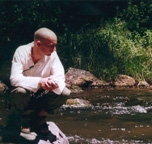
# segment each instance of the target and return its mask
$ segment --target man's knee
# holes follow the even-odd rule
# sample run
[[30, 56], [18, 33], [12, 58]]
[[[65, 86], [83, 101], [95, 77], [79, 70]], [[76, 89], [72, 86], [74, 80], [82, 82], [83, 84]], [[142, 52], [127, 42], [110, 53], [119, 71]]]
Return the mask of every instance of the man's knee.
[[20, 110], [24, 110], [27, 106], [27, 105], [31, 98], [29, 94], [28, 90], [25, 89], [20, 87], [16, 87], [18, 88], [13, 88], [10, 93], [10, 102], [14, 105], [16, 109]]
[[62, 95], [69, 96], [71, 92], [71, 90], [70, 90], [66, 87], [65, 87], [62, 92]]
[[23, 88], [19, 87], [15, 88], [14, 87], [11, 91], [11, 94], [27, 94], [27, 90]]

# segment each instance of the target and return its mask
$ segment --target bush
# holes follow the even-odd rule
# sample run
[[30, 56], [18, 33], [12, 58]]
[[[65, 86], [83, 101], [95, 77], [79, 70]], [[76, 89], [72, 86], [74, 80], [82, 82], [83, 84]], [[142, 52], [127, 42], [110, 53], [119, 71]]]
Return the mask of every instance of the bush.
[[[58, 37], [57, 51], [66, 70], [70, 67], [82, 68], [91, 72], [102, 79], [109, 81], [114, 80], [118, 74], [127, 74], [139, 80], [152, 80], [152, 66], [151, 62], [152, 52], [151, 48], [152, 46], [152, 21], [151, 17], [152, 13], [152, 7], [151, 0], [144, 1], [129, 0], [127, 7], [123, 9], [123, 10], [117, 7], [117, 16], [109, 17], [97, 16], [99, 17], [80, 16], [74, 12], [68, 17], [64, 17], [69, 11], [69, 9], [65, 9], [65, 5], [71, 6], [75, 6], [76, 3], [68, 2], [64, 3], [60, 2], [54, 2], [47, 0], [41, 1], [37, 0], [37, 1], [22, 2], [16, 1], [1, 1], [0, 4], [2, 19], [0, 23], [1, 28], [0, 33], [2, 35], [1, 42], [2, 42], [0, 55], [1, 61], [1, 65], [0, 69], [4, 71], [3, 68], [2, 63], [12, 59], [13, 52], [19, 45], [29, 43], [33, 38], [33, 34], [35, 30], [41, 27], [47, 27], [55, 31]], [[101, 3], [106, 6], [107, 3]], [[94, 24], [91, 20], [95, 20]], [[76, 6], [81, 5], [81, 2]]]

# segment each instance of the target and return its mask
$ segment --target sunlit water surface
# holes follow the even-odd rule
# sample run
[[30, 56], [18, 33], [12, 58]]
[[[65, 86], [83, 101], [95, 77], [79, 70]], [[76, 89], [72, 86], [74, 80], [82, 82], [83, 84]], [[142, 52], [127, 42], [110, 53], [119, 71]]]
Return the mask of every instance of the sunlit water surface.
[[[91, 106], [87, 108], [61, 108], [55, 111], [54, 115], [49, 115], [47, 119], [48, 121], [52, 121], [56, 123], [59, 127], [67, 136], [71, 144], [111, 144], [116, 143], [120, 144], [123, 143], [134, 144], [138, 143], [145, 144], [152, 143], [152, 90], [138, 89], [86, 89], [83, 93], [79, 94], [72, 94], [72, 98], [82, 98], [90, 101]], [[4, 124], [6, 119], [3, 114], [7, 115], [10, 112], [2, 112], [0, 116], [1, 116], [0, 122]]]
[[77, 97], [89, 100], [92, 106], [88, 108], [77, 108], [61, 109], [54, 114], [49, 119], [55, 122], [68, 137], [71, 144], [96, 144], [127, 143], [152, 143], [152, 90], [127, 89], [96, 89], [90, 90], [88, 89], [81, 94], [76, 94], [72, 97]]

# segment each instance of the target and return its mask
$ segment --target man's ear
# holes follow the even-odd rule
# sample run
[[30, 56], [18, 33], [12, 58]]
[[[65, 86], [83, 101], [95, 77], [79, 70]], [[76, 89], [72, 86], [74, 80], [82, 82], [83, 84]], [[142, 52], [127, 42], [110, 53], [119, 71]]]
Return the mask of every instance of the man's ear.
[[41, 46], [41, 41], [38, 40], [36, 43], [38, 48], [39, 47]]

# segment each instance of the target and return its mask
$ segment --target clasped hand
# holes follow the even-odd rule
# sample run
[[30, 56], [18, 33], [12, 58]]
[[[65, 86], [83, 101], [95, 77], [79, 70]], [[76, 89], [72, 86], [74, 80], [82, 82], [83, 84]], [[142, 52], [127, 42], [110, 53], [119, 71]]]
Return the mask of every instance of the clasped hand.
[[48, 78], [43, 78], [40, 80], [40, 84], [43, 89], [46, 90], [51, 91], [59, 87], [58, 84], [57, 84], [52, 80], [50, 79], [52, 78], [46, 77]]

